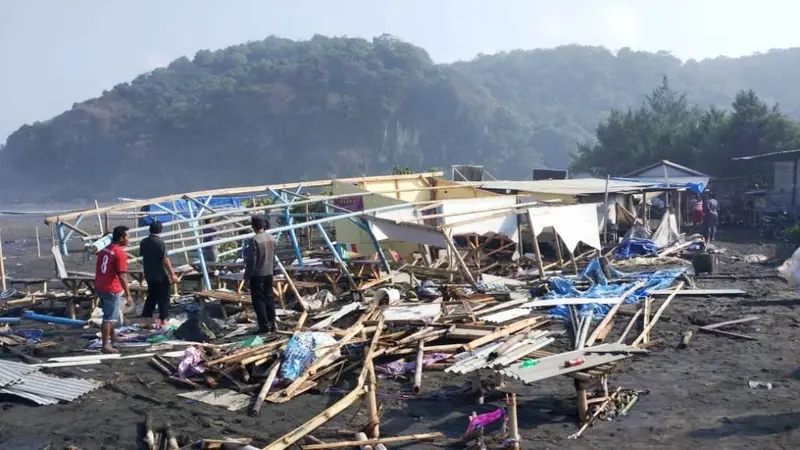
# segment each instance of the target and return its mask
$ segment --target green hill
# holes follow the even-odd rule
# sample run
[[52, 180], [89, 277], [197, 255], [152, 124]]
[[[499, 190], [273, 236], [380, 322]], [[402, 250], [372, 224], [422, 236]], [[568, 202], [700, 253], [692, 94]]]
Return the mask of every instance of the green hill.
[[667, 76], [673, 89], [685, 92], [692, 103], [728, 107], [739, 89], [752, 89], [767, 102], [778, 101], [786, 114], [800, 117], [800, 94], [791, 89], [800, 65], [800, 49], [781, 50], [737, 59], [724, 58], [684, 63], [666, 53], [635, 52], [624, 49], [616, 54], [602, 48], [573, 46], [479, 56], [471, 61], [437, 66], [424, 50], [387, 35], [368, 40], [317, 36], [302, 43], [274, 37], [213, 52], [200, 50], [192, 59], [184, 58], [111, 89], [49, 120], [23, 126], [11, 135], [0, 155], [0, 188], [6, 197], [51, 198], [143, 196], [216, 187], [386, 173], [395, 165], [421, 170], [455, 164], [481, 164], [498, 177], [527, 179], [533, 166], [567, 167], [578, 144], [592, 139], [597, 124], [613, 109], [636, 106]]

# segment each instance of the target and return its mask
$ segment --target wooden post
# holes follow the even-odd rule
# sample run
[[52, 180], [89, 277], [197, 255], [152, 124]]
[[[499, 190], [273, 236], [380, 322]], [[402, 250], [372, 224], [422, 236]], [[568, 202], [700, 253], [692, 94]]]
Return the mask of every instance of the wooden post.
[[[100, 229], [100, 233], [101, 235], [105, 234], [104, 226], [101, 215], [98, 211], [97, 216], [97, 217]], [[99, 204], [97, 200], [95, 199], [94, 201], [96, 209], [99, 210]]]
[[579, 422], [582, 424], [586, 422], [588, 418], [588, 404], [586, 387], [586, 383], [579, 380], [574, 380], [577, 396], [577, 406], [578, 410]]
[[38, 259], [42, 258], [41, 252], [40, 239], [38, 227], [37, 225], [35, 228], [35, 236], [36, 240], [37, 250]]
[[511, 392], [510, 397], [509, 413], [510, 425], [510, 438], [512, 442], [512, 448], [515, 450], [520, 450], [520, 437], [518, 427], [517, 404], [516, 394]]
[[370, 414], [370, 418], [367, 427], [371, 438], [376, 439], [380, 437], [380, 421], [377, 400], [377, 378], [374, 372], [374, 367], [371, 361], [367, 361], [369, 374], [368, 373], [367, 398]]
[[419, 394], [421, 389], [422, 373], [422, 369], [424, 357], [424, 340], [420, 340], [418, 344], [414, 378], [412, 390], [414, 394]]
[[452, 252], [455, 256], [460, 266], [464, 272], [464, 276], [471, 284], [475, 285], [476, 281], [472, 275], [468, 267], [463, 259], [449, 236], [445, 234], [446, 243], [450, 248]]
[[[642, 325], [643, 323], [642, 329], [647, 331], [651, 315], [651, 311], [652, 299], [649, 295], [644, 298], [644, 307]], [[643, 343], [649, 343], [649, 333], [644, 331], [643, 338]]]
[[603, 234], [603, 243], [606, 244], [608, 239], [608, 227], [609, 205], [609, 189], [610, 175], [607, 175], [605, 185], [604, 202], [603, 225], [604, 223]]
[[2, 237], [0, 234], [0, 289], [1, 287], [3, 292], [7, 289], [6, 276], [4, 264], [4, 260], [2, 246]]
[[562, 251], [562, 243], [560, 238], [558, 234], [554, 229], [556, 248], [558, 262], [559, 266], [563, 269], [564, 263]]
[[537, 268], [539, 272], [539, 277], [544, 279], [544, 272], [545, 272], [543, 263], [542, 259], [541, 250], [538, 241], [538, 237], [534, 232], [533, 241], [533, 245], [535, 253], [537, 260]]

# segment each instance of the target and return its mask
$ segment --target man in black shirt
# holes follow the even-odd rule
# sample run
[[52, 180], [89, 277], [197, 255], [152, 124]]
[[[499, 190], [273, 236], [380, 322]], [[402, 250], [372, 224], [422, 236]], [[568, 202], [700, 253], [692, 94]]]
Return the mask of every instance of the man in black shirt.
[[170, 281], [177, 284], [177, 279], [168, 256], [165, 244], [159, 235], [163, 228], [161, 222], [155, 221], [149, 227], [150, 235], [140, 243], [140, 251], [145, 277], [148, 287], [148, 295], [143, 308], [142, 317], [151, 318], [157, 305], [159, 312], [159, 318], [153, 321], [154, 328], [162, 328], [168, 318], [170, 302]]

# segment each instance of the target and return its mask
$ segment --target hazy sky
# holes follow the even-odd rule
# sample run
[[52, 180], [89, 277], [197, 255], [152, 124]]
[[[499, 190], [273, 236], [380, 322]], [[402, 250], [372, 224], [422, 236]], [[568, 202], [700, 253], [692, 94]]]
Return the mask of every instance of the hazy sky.
[[374, 37], [386, 32], [426, 48], [437, 62], [471, 58], [476, 54], [523, 48], [550, 47], [571, 43], [603, 45], [613, 49], [624, 47], [650, 51], [667, 50], [684, 59], [743, 55], [775, 48], [800, 46], [800, 34], [796, 25], [800, 3], [787, 0], [669, 0], [492, 0], [197, 0], [0, 0], [0, 141], [24, 123], [47, 119], [70, 108], [73, 103], [101, 95], [102, 91], [184, 55], [192, 57], [198, 49], [216, 49], [273, 34], [300, 40], [316, 34]]

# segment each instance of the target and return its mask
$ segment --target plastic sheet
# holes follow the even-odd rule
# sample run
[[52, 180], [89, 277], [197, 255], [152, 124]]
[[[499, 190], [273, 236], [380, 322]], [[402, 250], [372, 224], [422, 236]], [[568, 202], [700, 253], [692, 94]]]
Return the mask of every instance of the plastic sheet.
[[800, 292], [800, 247], [792, 254], [791, 258], [786, 260], [778, 269], [779, 276], [786, 280], [789, 286]]
[[289, 341], [286, 348], [283, 353], [283, 363], [281, 364], [280, 373], [281, 378], [291, 380], [297, 379], [305, 370], [310, 365], [320, 356], [317, 352], [323, 348], [334, 345], [338, 342], [334, 338], [323, 332], [302, 332], [294, 335]]
[[628, 259], [641, 256], [648, 256], [655, 255], [658, 249], [658, 245], [653, 240], [640, 238], [628, 238], [618, 245], [614, 253], [615, 258], [620, 259]]
[[[609, 265], [610, 274], [616, 279], [624, 278], [631, 281], [625, 283], [609, 284], [600, 266], [599, 259], [593, 259], [579, 276], [573, 279], [555, 278], [550, 278], [550, 286], [551, 292], [544, 296], [545, 299], [569, 298], [607, 298], [620, 297], [637, 282], [644, 281], [644, 286], [638, 289], [624, 300], [625, 303], [637, 303], [647, 295], [647, 291], [667, 288], [673, 284], [676, 278], [685, 272], [686, 268], [667, 269], [650, 272], [624, 273]], [[582, 306], [579, 312], [581, 316], [591, 315], [594, 319], [599, 319], [605, 316], [611, 306], [593, 303]], [[561, 305], [553, 308], [548, 312], [551, 316], [559, 317], [569, 320], [569, 312], [566, 306]], [[573, 281], [578, 279], [589, 279], [593, 285], [587, 290], [583, 292], [576, 288]]]

